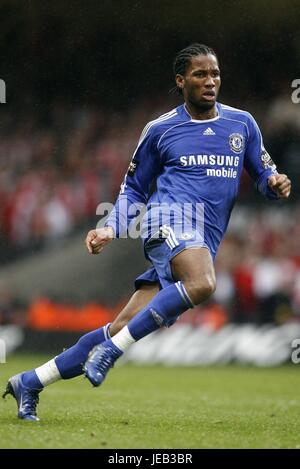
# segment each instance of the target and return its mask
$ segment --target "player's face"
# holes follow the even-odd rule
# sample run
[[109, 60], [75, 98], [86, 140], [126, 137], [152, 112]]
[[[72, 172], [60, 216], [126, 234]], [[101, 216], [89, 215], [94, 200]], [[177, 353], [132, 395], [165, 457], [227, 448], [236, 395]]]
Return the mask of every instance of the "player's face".
[[188, 67], [184, 75], [177, 75], [176, 80], [177, 84], [182, 90], [185, 101], [202, 110], [208, 110], [214, 107], [218, 94], [221, 82], [220, 73], [217, 59], [214, 55], [208, 54], [210, 55], [199, 55], [192, 58]]

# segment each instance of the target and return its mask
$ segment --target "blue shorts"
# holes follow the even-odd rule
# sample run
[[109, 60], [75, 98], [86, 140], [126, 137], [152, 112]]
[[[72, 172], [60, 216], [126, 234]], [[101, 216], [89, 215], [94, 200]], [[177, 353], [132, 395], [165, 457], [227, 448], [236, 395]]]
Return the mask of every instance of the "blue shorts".
[[171, 266], [171, 260], [178, 254], [184, 250], [195, 247], [204, 247], [210, 250], [206, 243], [203, 240], [203, 238], [197, 230], [187, 233], [183, 233], [180, 239], [175, 237], [173, 230], [171, 230], [170, 235], [165, 238], [151, 238], [146, 242], [144, 246], [146, 257], [152, 262], [153, 266], [141, 275], [135, 279], [135, 287], [137, 291], [142, 284], [149, 284], [158, 283], [161, 289], [166, 287], [175, 282], [172, 275]]

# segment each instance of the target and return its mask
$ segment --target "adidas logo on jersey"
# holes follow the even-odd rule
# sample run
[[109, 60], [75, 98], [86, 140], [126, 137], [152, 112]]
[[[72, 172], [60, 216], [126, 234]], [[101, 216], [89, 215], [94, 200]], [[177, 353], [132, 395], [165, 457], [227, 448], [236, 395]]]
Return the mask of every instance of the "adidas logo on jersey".
[[209, 126], [203, 133], [203, 135], [215, 135], [215, 133]]

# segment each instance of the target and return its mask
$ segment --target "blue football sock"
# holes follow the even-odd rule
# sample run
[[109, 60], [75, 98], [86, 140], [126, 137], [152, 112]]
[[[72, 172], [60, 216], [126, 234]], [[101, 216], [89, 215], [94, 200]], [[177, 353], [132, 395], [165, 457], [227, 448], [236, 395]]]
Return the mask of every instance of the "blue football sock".
[[178, 282], [173, 285], [171, 285], [158, 292], [150, 303], [132, 319], [128, 322], [128, 329], [130, 333], [135, 340], [139, 340], [162, 326], [171, 326], [182, 313], [188, 309], [194, 306], [186, 291], [186, 290], [182, 282]]
[[112, 347], [115, 358], [119, 356], [134, 342], [139, 340], [163, 326], [169, 327], [175, 322], [179, 315], [188, 309], [194, 306], [186, 291], [181, 281], [169, 286], [162, 290], [149, 302], [147, 306], [128, 322], [127, 326], [122, 329], [111, 339], [107, 340], [102, 344], [106, 347]]
[[[60, 374], [61, 378], [66, 379], [72, 378], [83, 374], [82, 368], [87, 358], [89, 353], [95, 345], [97, 345], [110, 338], [109, 329], [110, 324], [107, 324], [106, 326], [86, 334], [80, 338], [76, 344], [63, 352], [54, 359], [57, 367]], [[22, 381], [25, 386], [36, 389], [41, 389], [44, 387], [38, 377], [35, 369], [23, 373], [22, 377]]]
[[43, 386], [38, 377], [34, 369], [24, 373], [22, 376], [22, 381], [24, 385], [24, 386], [28, 387], [32, 389], [43, 389]]
[[162, 290], [150, 301], [146, 307], [142, 310], [133, 318], [128, 322], [128, 329], [131, 335], [136, 341], [163, 326], [171, 326], [181, 314], [188, 309], [194, 306], [186, 291], [186, 290], [183, 284], [181, 281], [169, 286]]
[[82, 368], [84, 364], [88, 357], [89, 352], [91, 351], [93, 347], [101, 343], [110, 338], [109, 331], [109, 323], [107, 325], [99, 329], [93, 331], [82, 336], [76, 344], [63, 352], [55, 358], [55, 362], [60, 373], [63, 379], [69, 379], [79, 375], [83, 374]]

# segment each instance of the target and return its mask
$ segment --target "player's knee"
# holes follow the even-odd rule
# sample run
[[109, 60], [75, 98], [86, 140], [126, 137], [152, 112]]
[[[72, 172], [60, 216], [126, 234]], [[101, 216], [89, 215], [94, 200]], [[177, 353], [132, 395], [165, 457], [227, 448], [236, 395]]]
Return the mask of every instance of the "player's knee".
[[211, 275], [206, 276], [201, 278], [202, 279], [197, 279], [185, 282], [185, 287], [191, 299], [195, 305], [199, 304], [209, 298], [214, 292], [216, 288], [216, 281], [215, 277]]

